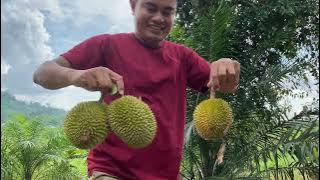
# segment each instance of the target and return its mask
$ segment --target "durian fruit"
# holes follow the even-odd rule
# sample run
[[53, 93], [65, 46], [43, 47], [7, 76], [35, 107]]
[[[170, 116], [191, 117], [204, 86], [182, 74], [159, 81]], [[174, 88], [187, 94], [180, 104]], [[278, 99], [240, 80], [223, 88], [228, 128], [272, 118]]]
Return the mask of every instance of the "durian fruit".
[[148, 105], [141, 100], [133, 96], [125, 95], [120, 98], [113, 101], [108, 107], [108, 118], [111, 130], [124, 142], [131, 148], [142, 148], [148, 146], [153, 140], [155, 136], [157, 127], [155, 117], [152, 111]]
[[71, 109], [67, 114], [63, 125], [66, 136], [74, 146], [80, 149], [89, 149], [102, 142], [106, 137], [109, 131], [109, 128], [107, 124], [107, 105], [103, 103], [96, 101], [85, 101], [78, 104]]
[[193, 116], [194, 121], [196, 130], [200, 137], [207, 140], [218, 139], [222, 139], [224, 135], [224, 133], [230, 126], [233, 120], [232, 110], [230, 106], [227, 102], [222, 99], [218, 98], [211, 98], [201, 102], [195, 109]]

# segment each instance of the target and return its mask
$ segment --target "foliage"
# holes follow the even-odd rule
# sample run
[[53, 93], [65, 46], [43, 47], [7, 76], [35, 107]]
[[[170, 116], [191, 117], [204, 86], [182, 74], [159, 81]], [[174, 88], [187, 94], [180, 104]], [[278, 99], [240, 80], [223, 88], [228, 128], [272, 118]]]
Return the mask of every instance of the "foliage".
[[[302, 86], [308, 86], [310, 76], [319, 81], [318, 60], [319, 19], [318, 2], [311, 0], [304, 1], [300, 0], [242, 1], [237, 0], [225, 1], [211, 1], [189, 0], [179, 2], [177, 23], [169, 37], [170, 40], [189, 46], [211, 62], [222, 57], [231, 57], [241, 62], [241, 74], [240, 85], [236, 95], [217, 94], [217, 96], [225, 99], [233, 106], [234, 122], [225, 140], [226, 148], [224, 161], [221, 165], [215, 166], [216, 157], [221, 141], [205, 141], [199, 138], [193, 128], [192, 115], [195, 106], [201, 101], [208, 98], [208, 94], [200, 94], [188, 88], [188, 103], [185, 139], [184, 157], [181, 167], [181, 173], [185, 179], [224, 178], [251, 178], [272, 177], [278, 179], [284, 177], [293, 179], [294, 174], [308, 175], [312, 176], [320, 166], [318, 162], [319, 142], [318, 104], [314, 110], [305, 111], [300, 115], [293, 117], [286, 117], [291, 106], [279, 104], [286, 97], [307, 97], [308, 93], [295, 94], [296, 90]], [[316, 104], [319, 99], [314, 99]]]
[[[64, 136], [62, 130], [58, 128], [46, 127], [40, 119], [27, 117], [21, 114], [15, 114], [11, 120], [3, 124], [1, 128], [1, 179], [23, 179], [27, 180], [46, 179], [78, 179], [82, 176], [78, 170], [70, 163], [73, 158], [76, 158], [72, 155], [78, 150], [71, 146]], [[86, 156], [82, 151], [82, 158]]]

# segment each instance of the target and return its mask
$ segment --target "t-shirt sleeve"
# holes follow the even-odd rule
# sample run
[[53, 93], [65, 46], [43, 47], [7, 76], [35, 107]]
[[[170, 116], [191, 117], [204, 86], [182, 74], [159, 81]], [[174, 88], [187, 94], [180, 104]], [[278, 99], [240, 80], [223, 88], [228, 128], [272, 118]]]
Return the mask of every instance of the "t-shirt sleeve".
[[190, 48], [186, 48], [185, 58], [187, 63], [186, 67], [187, 79], [187, 86], [191, 88], [201, 92], [206, 92], [208, 89], [207, 84], [209, 80], [210, 72], [210, 63], [203, 58], [191, 49]]
[[74, 69], [81, 69], [81, 70], [93, 68], [93, 67], [104, 66], [105, 62], [104, 57], [105, 50], [104, 50], [107, 38], [107, 35], [99, 35], [89, 38], [78, 44], [66, 52], [60, 55], [65, 58], [66, 58]]

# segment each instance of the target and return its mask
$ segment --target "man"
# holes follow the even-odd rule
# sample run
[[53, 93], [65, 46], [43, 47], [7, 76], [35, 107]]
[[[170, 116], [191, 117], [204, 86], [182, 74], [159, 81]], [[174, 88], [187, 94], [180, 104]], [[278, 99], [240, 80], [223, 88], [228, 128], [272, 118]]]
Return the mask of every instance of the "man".
[[130, 0], [131, 9], [135, 19], [135, 33], [122, 33], [113, 35], [105, 34], [92, 37], [79, 44], [56, 59], [42, 64], [34, 74], [34, 81], [47, 89], [57, 89], [72, 85], [84, 88], [90, 91], [101, 91], [103, 95], [109, 90], [112, 84], [116, 84], [119, 90], [119, 94], [115, 96], [104, 96], [104, 102], [109, 103], [122, 95], [131, 95], [139, 97], [150, 106], [157, 120], [158, 127], [155, 139], [148, 147], [140, 149], [132, 149], [122, 142], [115, 134], [111, 133], [103, 143], [90, 150], [87, 160], [90, 179], [123, 179], [128, 180], [132, 179], [147, 180], [174, 180], [179, 179], [179, 168], [182, 156], [183, 141], [186, 105], [186, 90], [187, 86], [199, 91], [204, 92], [209, 88], [213, 90], [228, 93], [235, 92], [239, 79], [240, 63], [227, 58], [220, 59], [210, 64], [189, 48], [164, 40], [171, 30], [176, 12], [177, 0]]

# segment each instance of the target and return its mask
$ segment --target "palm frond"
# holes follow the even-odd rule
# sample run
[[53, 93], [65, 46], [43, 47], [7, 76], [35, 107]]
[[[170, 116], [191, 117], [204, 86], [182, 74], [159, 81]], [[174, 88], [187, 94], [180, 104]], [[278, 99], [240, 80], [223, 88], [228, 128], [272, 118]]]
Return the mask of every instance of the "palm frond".
[[[237, 159], [237, 161], [233, 160], [225, 164], [225, 173], [227, 174], [234, 170], [233, 175], [243, 171], [247, 168], [256, 173], [269, 172], [270, 169], [278, 175], [285, 172], [284, 171], [276, 173], [281, 168], [285, 169], [289, 173], [288, 169], [294, 168], [292, 162], [296, 162], [303, 163], [306, 168], [310, 162], [314, 162], [318, 155], [317, 153], [319, 148], [318, 140], [319, 138], [319, 123], [317, 118], [312, 118], [308, 121], [304, 121], [306, 117], [297, 119], [295, 118], [285, 122], [281, 122], [274, 126], [264, 131], [257, 133], [253, 140], [246, 144], [243, 149], [229, 146], [230, 149], [236, 148], [237, 154], [241, 154], [243, 156], [235, 156], [233, 151], [226, 152], [226, 159], [230, 158]], [[316, 163], [312, 168], [314, 170], [320, 166]], [[264, 168], [260, 169], [261, 163], [264, 164]], [[253, 162], [255, 169], [250, 168]], [[241, 163], [243, 168], [237, 168]], [[283, 162], [282, 163], [280, 168], [279, 161]], [[275, 163], [270, 165], [270, 161]], [[242, 164], [248, 164], [245, 166]]]

